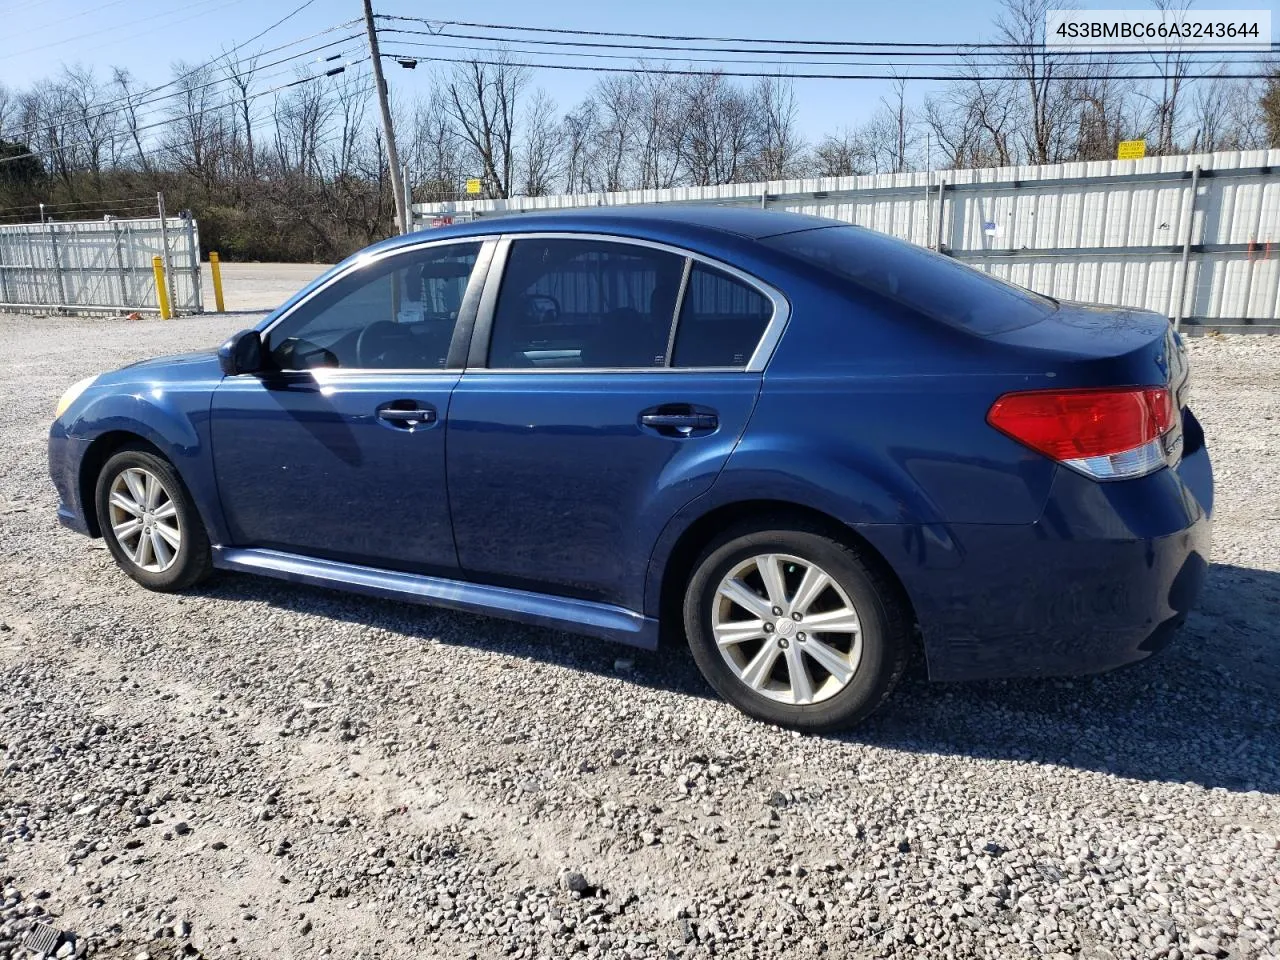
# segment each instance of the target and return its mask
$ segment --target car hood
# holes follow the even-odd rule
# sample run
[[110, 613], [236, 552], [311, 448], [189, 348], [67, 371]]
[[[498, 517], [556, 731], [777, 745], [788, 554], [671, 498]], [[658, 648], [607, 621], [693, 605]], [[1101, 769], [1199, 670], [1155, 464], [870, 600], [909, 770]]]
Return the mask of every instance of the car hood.
[[206, 380], [211, 377], [222, 378], [215, 347], [209, 350], [148, 359], [99, 375], [96, 384], [120, 384], [140, 382], [169, 382], [193, 380]]

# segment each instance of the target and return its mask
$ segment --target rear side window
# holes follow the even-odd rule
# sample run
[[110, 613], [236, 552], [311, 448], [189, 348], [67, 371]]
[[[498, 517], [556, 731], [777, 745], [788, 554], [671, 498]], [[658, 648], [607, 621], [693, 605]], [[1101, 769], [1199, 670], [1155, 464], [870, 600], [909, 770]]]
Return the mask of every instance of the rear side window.
[[681, 309], [673, 353], [673, 367], [745, 367], [773, 314], [773, 303], [759, 291], [722, 271], [697, 262], [691, 270]]
[[495, 311], [488, 361], [489, 368], [639, 368], [664, 366], [685, 260], [669, 252], [639, 245], [595, 240], [555, 239], [526, 239], [513, 241]]
[[914, 311], [980, 335], [992, 335], [1035, 324], [1057, 309], [1053, 300], [967, 267], [951, 258], [873, 231], [851, 226], [819, 228], [765, 238], [762, 242]]

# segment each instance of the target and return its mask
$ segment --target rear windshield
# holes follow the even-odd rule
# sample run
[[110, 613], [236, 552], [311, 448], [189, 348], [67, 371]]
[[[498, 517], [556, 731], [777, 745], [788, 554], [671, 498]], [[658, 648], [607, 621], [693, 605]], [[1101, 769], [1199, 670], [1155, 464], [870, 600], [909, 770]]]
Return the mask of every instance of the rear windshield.
[[853, 226], [837, 226], [802, 231], [763, 238], [762, 243], [808, 262], [857, 285], [932, 318], [980, 335], [993, 335], [1034, 324], [1054, 312], [1056, 301], [965, 266], [956, 260], [883, 234]]

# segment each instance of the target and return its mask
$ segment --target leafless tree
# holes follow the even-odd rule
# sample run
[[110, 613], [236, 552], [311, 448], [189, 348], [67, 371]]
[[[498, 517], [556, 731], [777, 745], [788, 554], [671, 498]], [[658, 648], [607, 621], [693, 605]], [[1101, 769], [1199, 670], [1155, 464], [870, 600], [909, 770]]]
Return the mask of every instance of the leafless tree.
[[759, 179], [770, 180], [787, 178], [795, 175], [805, 146], [797, 130], [798, 107], [792, 79], [781, 76], [761, 77], [755, 84], [754, 93], [756, 113], [760, 126], [760, 148], [754, 173]]
[[845, 129], [835, 134], [829, 134], [822, 139], [815, 148], [810, 163], [816, 176], [829, 177], [861, 175], [870, 172], [870, 165], [865, 144], [861, 140], [859, 134], [849, 129]]
[[412, 123], [413, 135], [406, 153], [411, 172], [418, 179], [418, 189], [426, 202], [454, 199], [465, 174], [462, 157], [464, 146], [450, 115], [443, 89], [438, 85], [433, 85], [429, 95], [415, 104]]
[[[1151, 57], [1160, 76], [1154, 91], [1146, 96], [1151, 105], [1154, 140], [1152, 152], [1163, 154], [1175, 152], [1182, 103], [1181, 96], [1189, 75], [1192, 62], [1190, 51], [1179, 41], [1152, 53]], [[1152, 5], [1171, 19], [1177, 19], [1191, 7], [1191, 0], [1152, 0]]]
[[506, 198], [512, 195], [516, 157], [516, 120], [519, 100], [528, 82], [528, 69], [503, 52], [487, 62], [475, 61], [457, 64], [446, 82], [449, 109], [462, 137], [470, 147], [487, 193], [492, 197]]
[[638, 74], [610, 74], [594, 86], [590, 96], [594, 106], [595, 142], [592, 152], [593, 180], [598, 190], [615, 191], [627, 188], [633, 182], [628, 168], [633, 156], [633, 144], [638, 106]]
[[733, 85], [720, 72], [708, 75], [686, 77], [681, 100], [681, 112], [684, 118], [684, 151], [691, 181], [699, 185], [729, 183], [743, 178], [750, 158], [760, 147], [760, 125], [756, 106], [751, 97]]
[[562, 159], [559, 128], [556, 103], [544, 90], [539, 89], [533, 95], [524, 116], [520, 174], [520, 190], [526, 196], [542, 196], [552, 192], [559, 178]]
[[598, 125], [594, 102], [588, 99], [572, 112], [565, 116], [562, 122], [562, 136], [564, 144], [565, 189], [572, 194], [593, 190], [593, 146]]
[[117, 67], [112, 70], [112, 92], [119, 109], [122, 128], [122, 136], [133, 145], [139, 167], [144, 173], [152, 172], [148, 154], [143, 145], [138, 112], [146, 92], [136, 88], [134, 80], [128, 69]]
[[666, 76], [653, 74], [637, 74], [635, 90], [634, 143], [637, 170], [633, 185], [646, 189], [670, 188], [676, 184], [684, 163], [683, 140], [679, 107], [679, 90]]
[[258, 68], [258, 57], [250, 56], [236, 61], [229, 52], [224, 55], [222, 70], [233, 89], [232, 96], [235, 101], [235, 111], [239, 125], [244, 137], [244, 170], [250, 178], [256, 177], [257, 173], [253, 126], [254, 124], [250, 109], [252, 85]]
[[[1011, 45], [1010, 52], [1002, 59], [1006, 70], [1015, 78], [1012, 91], [1019, 114], [1016, 125], [1022, 142], [1021, 159], [1034, 164], [1055, 163], [1068, 156], [1076, 110], [1071, 91], [1072, 68], [1069, 59], [1045, 44], [1046, 15], [1057, 0], [1002, 0], [1003, 13], [996, 19], [997, 33], [1000, 42]], [[987, 106], [992, 106], [989, 98], [984, 98]]]
[[12, 117], [16, 110], [16, 98], [6, 85], [0, 82], [0, 139], [5, 139], [9, 136]]
[[215, 69], [207, 64], [191, 66], [179, 61], [173, 67], [176, 95], [168, 107], [169, 123], [162, 140], [165, 151], [183, 169], [207, 186], [216, 180], [217, 148], [221, 141], [225, 119], [220, 108], [224, 106], [214, 87]]
[[320, 82], [306, 82], [293, 86], [276, 98], [273, 105], [276, 157], [282, 168], [283, 173], [304, 179], [321, 177], [321, 147], [336, 109], [332, 87]]

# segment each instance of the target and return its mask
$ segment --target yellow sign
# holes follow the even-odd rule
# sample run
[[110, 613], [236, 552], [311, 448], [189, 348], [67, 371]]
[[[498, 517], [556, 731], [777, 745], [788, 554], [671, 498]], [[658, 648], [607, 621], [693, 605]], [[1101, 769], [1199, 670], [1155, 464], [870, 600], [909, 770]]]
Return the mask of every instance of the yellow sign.
[[477, 194], [481, 193], [481, 180], [478, 178], [471, 178], [466, 181], [466, 194]]
[[1146, 149], [1146, 142], [1142, 139], [1119, 142], [1117, 156], [1118, 160], [1140, 159], [1145, 157]]

